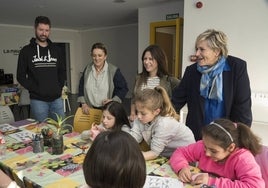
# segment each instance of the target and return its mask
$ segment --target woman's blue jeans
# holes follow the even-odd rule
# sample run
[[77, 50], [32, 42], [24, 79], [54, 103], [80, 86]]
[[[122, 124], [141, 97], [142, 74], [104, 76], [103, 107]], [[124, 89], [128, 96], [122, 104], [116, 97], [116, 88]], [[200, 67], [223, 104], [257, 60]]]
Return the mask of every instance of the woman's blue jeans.
[[40, 122], [43, 122], [47, 117], [52, 118], [56, 120], [56, 116], [55, 113], [56, 113], [60, 116], [64, 117], [65, 116], [63, 103], [63, 99], [61, 97], [51, 102], [42, 101], [34, 99], [31, 99], [30, 104], [31, 108], [31, 112], [34, 119]]

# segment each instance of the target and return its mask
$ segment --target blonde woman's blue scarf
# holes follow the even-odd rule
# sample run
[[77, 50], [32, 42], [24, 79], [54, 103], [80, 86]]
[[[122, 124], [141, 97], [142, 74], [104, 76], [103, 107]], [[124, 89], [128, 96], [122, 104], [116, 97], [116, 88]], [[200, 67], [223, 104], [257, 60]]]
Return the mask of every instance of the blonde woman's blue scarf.
[[200, 84], [200, 95], [207, 99], [214, 99], [220, 101], [224, 100], [223, 99], [222, 93], [223, 89], [222, 74], [223, 71], [225, 66], [226, 59], [225, 57], [221, 57], [215, 65], [211, 67], [207, 66], [203, 66], [197, 65], [197, 70], [202, 74]]

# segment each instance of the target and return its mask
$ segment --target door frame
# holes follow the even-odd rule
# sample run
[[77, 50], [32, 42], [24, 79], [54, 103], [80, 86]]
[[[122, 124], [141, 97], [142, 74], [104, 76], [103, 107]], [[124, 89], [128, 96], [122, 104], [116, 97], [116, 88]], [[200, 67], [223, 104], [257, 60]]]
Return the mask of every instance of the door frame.
[[174, 69], [172, 75], [178, 78], [181, 78], [182, 76], [182, 48], [183, 30], [183, 18], [175, 18], [177, 19], [164, 21], [154, 22], [150, 23], [150, 44], [156, 44], [156, 32], [157, 28], [171, 27], [174, 26], [175, 28], [175, 50], [175, 62]]

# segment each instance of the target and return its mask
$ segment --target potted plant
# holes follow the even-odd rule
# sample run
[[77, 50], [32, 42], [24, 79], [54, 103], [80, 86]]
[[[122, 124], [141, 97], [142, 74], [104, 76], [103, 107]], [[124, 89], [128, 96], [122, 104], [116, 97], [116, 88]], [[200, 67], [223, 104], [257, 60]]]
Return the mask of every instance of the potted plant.
[[[73, 115], [63, 118], [63, 117], [55, 113], [56, 117], [56, 120], [55, 120], [51, 118], [47, 118], [45, 121], [49, 124], [53, 125], [56, 127], [56, 131], [53, 132], [52, 137], [51, 143], [52, 149], [52, 154], [62, 154], [64, 151], [63, 134], [70, 132], [70, 127], [72, 128], [69, 124], [67, 128], [67, 124], [65, 124], [66, 120], [67, 120], [72, 117], [73, 117]], [[47, 132], [49, 137], [50, 130], [53, 130], [49, 128], [48, 127], [48, 131]], [[42, 131], [46, 133], [46, 130]]]
[[44, 141], [44, 146], [46, 146], [51, 147], [52, 145], [53, 130], [50, 128], [42, 128], [41, 133], [43, 137]]

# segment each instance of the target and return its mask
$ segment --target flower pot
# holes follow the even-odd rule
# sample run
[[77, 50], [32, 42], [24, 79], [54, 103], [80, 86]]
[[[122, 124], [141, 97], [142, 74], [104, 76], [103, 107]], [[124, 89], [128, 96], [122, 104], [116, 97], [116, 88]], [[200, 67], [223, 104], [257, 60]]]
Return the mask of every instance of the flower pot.
[[52, 137], [45, 137], [43, 138], [44, 142], [44, 146], [51, 147], [52, 145]]
[[58, 155], [63, 153], [64, 152], [64, 148], [63, 135], [61, 134], [54, 134], [52, 138], [52, 154]]

